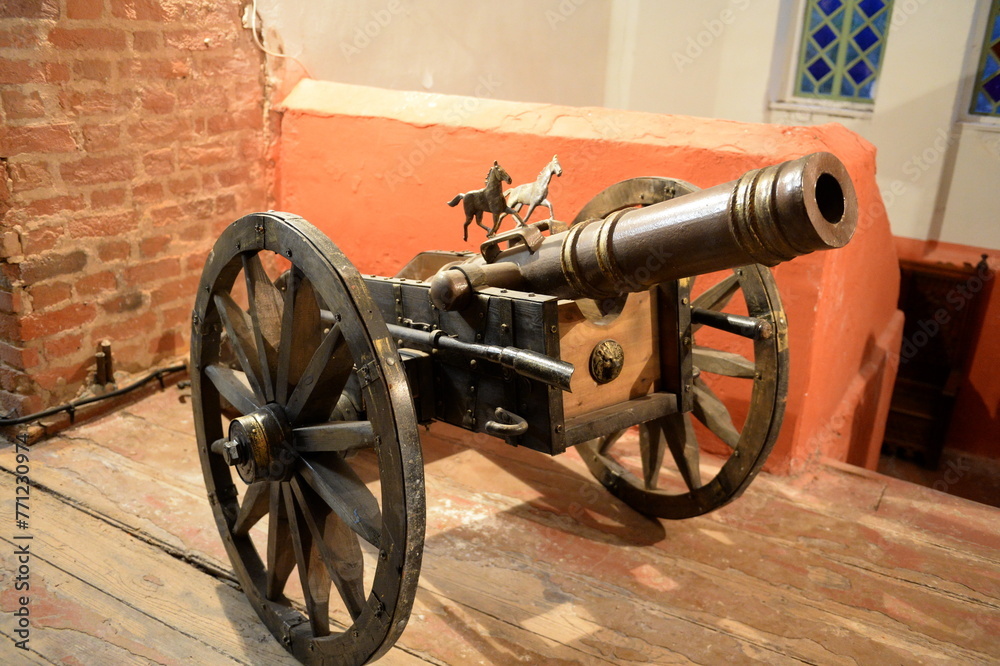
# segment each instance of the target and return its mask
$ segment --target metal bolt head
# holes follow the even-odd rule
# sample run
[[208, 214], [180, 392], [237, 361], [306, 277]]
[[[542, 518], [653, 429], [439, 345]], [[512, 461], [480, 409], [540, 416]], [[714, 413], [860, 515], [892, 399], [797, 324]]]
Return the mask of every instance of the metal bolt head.
[[233, 466], [241, 462], [240, 449], [239, 441], [227, 440], [223, 446], [223, 458], [228, 465]]

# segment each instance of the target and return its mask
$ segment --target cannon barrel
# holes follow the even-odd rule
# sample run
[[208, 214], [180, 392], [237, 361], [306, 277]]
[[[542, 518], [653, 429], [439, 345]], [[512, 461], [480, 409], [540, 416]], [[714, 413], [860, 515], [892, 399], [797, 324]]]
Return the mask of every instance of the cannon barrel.
[[801, 158], [748, 172], [736, 180], [648, 206], [617, 211], [604, 218], [577, 222], [566, 232], [549, 236], [532, 252], [524, 244], [502, 251], [491, 264], [482, 259], [441, 271], [432, 281], [431, 295], [436, 307], [447, 310], [461, 309], [469, 302], [473, 291], [484, 286], [515, 288], [569, 299], [586, 298], [602, 299], [644, 290], [665, 281], [756, 263], [772, 266], [810, 252], [842, 247], [851, 239], [857, 223], [857, 201], [852, 182], [842, 162], [831, 153], [815, 153]]

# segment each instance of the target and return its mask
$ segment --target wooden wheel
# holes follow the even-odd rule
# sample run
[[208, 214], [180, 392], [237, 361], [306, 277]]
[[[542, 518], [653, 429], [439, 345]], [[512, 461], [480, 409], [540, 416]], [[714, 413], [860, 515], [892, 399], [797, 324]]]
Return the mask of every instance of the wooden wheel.
[[[768, 267], [750, 264], [727, 273], [681, 280], [680, 294], [692, 295], [692, 359], [691, 412], [672, 411], [639, 426], [637, 435], [621, 431], [578, 445], [578, 450], [594, 476], [615, 495], [640, 512], [663, 518], [678, 519], [699, 515], [723, 506], [743, 492], [763, 465], [776, 440], [784, 413], [788, 376], [787, 325], [776, 286]], [[610, 187], [585, 206], [575, 221], [604, 216], [623, 208], [653, 204], [697, 189], [684, 181], [655, 178], [631, 179]], [[709, 284], [703, 291], [695, 287], [696, 282]]]
[[[400, 635], [410, 614], [418, 579], [425, 525], [422, 462], [415, 414], [401, 361], [386, 327], [357, 271], [328, 238], [299, 217], [280, 212], [246, 216], [226, 228], [207, 259], [194, 309], [191, 348], [192, 394], [200, 457], [209, 497], [226, 550], [245, 594], [273, 635], [304, 663], [364, 663], [386, 652]], [[292, 265], [276, 284], [263, 267], [286, 267]], [[228, 403], [234, 412], [227, 428], [223, 407]], [[289, 580], [296, 569], [301, 591]]]

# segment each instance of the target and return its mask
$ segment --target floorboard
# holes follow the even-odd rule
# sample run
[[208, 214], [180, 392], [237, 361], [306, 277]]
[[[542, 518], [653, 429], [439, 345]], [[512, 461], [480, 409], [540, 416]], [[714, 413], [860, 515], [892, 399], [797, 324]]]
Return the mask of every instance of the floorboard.
[[[1000, 656], [1000, 510], [829, 461], [794, 479], [761, 475], [740, 500], [707, 516], [676, 522], [651, 520], [636, 513], [598, 487], [575, 452], [551, 458], [442, 425], [423, 435], [427, 489], [427, 536], [421, 581], [409, 626], [382, 664], [629, 663], [698, 664], [770, 662], [775, 664], [996, 663]], [[236, 586], [205, 496], [193, 435], [188, 392], [172, 387], [127, 408], [37, 444], [31, 448], [31, 652], [14, 649], [12, 614], [17, 609], [14, 500], [0, 503], [2, 554], [0, 663], [49, 663], [295, 664], [265, 629]], [[0, 495], [14, 497], [14, 451], [0, 448]]]

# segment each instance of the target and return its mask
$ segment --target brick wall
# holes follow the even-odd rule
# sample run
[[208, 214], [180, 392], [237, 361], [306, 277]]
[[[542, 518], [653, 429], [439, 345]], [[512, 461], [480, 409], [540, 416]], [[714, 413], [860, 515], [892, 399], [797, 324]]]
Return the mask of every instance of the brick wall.
[[243, 213], [267, 207], [263, 60], [241, 23], [242, 3], [223, 0], [0, 0], [0, 337], [0, 407], [25, 413], [75, 397], [94, 372], [93, 356], [101, 339], [111, 339], [116, 371], [141, 372], [186, 354], [191, 303], [206, 253], [222, 227]]

